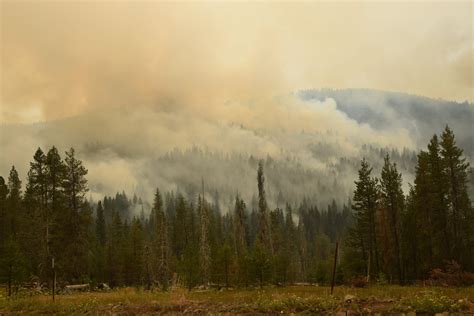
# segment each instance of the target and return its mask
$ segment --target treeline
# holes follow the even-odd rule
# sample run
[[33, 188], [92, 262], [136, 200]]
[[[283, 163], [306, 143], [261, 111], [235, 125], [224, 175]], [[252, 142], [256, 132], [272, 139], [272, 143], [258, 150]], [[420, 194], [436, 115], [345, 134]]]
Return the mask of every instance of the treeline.
[[326, 283], [330, 280], [335, 241], [342, 242], [342, 258], [336, 273], [336, 282], [346, 282], [359, 275], [367, 276], [371, 279], [389, 279], [400, 283], [427, 278], [431, 269], [443, 266], [445, 260], [455, 260], [466, 270], [473, 270], [474, 228], [473, 209], [467, 193], [468, 165], [462, 156], [462, 150], [456, 146], [452, 131], [447, 127], [439, 140], [435, 134], [426, 150], [418, 153], [415, 183], [406, 197], [402, 189], [402, 177], [389, 155], [385, 156], [380, 178], [373, 177], [367, 160], [362, 161], [352, 201], [340, 207], [334, 201], [323, 210], [304, 198], [298, 205], [286, 203], [285, 207], [272, 209], [268, 206], [264, 170], [268, 162], [259, 161], [255, 185], [256, 197], [248, 205], [239, 195], [235, 197], [232, 210], [222, 211], [216, 193], [212, 199], [203, 188], [193, 196], [175, 192], [161, 192], [157, 189], [151, 206], [136, 196], [130, 199], [123, 192], [96, 203], [87, 202], [87, 170], [71, 148], [63, 160], [54, 146], [46, 154], [39, 148], [31, 161], [24, 192], [17, 172], [13, 166], [7, 182], [0, 176], [0, 283], [17, 284], [34, 279], [50, 285], [53, 273], [50, 263], [54, 257], [58, 283], [107, 283], [113, 286], [133, 285], [166, 290], [171, 285], [177, 284], [191, 288], [198, 286], [260, 286], [264, 284], [290, 284], [296, 282]]
[[53, 273], [50, 263], [54, 257], [58, 283], [107, 283], [113, 286], [140, 285], [149, 288], [158, 286], [165, 289], [172, 284], [179, 284], [192, 288], [199, 285], [210, 286], [241, 286], [301, 282], [325, 282], [329, 280], [333, 245], [343, 234], [352, 219], [349, 204], [339, 207], [334, 200], [324, 211], [304, 199], [297, 207], [287, 204], [285, 208], [269, 209], [266, 198], [263, 160], [259, 162], [255, 189], [257, 198], [248, 206], [240, 196], [236, 195], [233, 209], [223, 212], [215, 193], [209, 202], [203, 190], [193, 198], [178, 192], [167, 192], [163, 194], [157, 189], [150, 212], [144, 211], [148, 204], [135, 196], [131, 200], [123, 193], [118, 193], [113, 197], [106, 197], [95, 205], [85, 199], [87, 191], [86, 170], [81, 161], [76, 158], [74, 148], [68, 151], [63, 161], [56, 148], [52, 147], [46, 154], [39, 148], [31, 161], [24, 193], [17, 171], [12, 167], [7, 183], [0, 177], [1, 240], [0, 247], [0, 269], [1, 283], [18, 284], [34, 279], [50, 285]]
[[362, 160], [353, 200], [355, 223], [349, 230], [346, 240], [346, 264], [348, 268], [374, 279], [392, 279], [400, 283], [427, 278], [432, 269], [445, 266], [447, 260], [454, 260], [465, 270], [474, 271], [474, 213], [467, 189], [469, 165], [463, 157], [463, 150], [456, 145], [454, 134], [447, 126], [439, 138], [436, 134], [432, 137], [427, 149], [420, 152], [417, 156], [416, 174], [414, 183], [405, 197], [402, 188], [402, 175], [398, 172], [396, 164], [391, 162], [389, 155], [385, 156], [380, 178], [372, 177], [372, 169], [366, 159]]
[[3, 282], [8, 282], [10, 292], [12, 283], [25, 280], [34, 275], [41, 280], [51, 280], [51, 259], [53, 256], [62, 275], [66, 275], [71, 279], [79, 279], [83, 274], [82, 267], [88, 263], [91, 246], [91, 226], [93, 222], [92, 211], [84, 197], [87, 190], [87, 182], [85, 178], [87, 171], [80, 160], [76, 158], [75, 152], [72, 148], [65, 153], [65, 160], [61, 158], [57, 149], [53, 146], [46, 155], [41, 149], [37, 150], [31, 163], [27, 178], [27, 184], [23, 194], [22, 189], [22, 183], [15, 168], [11, 169], [7, 183], [0, 176], [0, 270]]

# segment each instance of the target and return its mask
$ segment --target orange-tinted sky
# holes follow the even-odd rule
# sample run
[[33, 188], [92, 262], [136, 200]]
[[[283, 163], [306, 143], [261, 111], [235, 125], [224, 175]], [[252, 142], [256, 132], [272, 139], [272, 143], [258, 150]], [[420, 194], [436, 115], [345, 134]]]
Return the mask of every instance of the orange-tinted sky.
[[1, 85], [0, 122], [29, 122], [61, 118], [104, 107], [153, 106], [167, 111], [175, 108], [219, 119], [226, 101], [286, 93], [304, 88], [369, 88], [399, 91], [460, 101], [473, 99], [473, 2], [363, 3], [289, 3], [170, 2], [98, 1], [4, 1], [1, 5]]

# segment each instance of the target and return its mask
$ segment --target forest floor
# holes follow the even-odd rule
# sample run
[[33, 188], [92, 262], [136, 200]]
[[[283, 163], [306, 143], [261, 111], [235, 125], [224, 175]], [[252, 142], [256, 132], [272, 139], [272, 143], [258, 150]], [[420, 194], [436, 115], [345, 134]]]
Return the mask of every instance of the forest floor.
[[433, 314], [438, 313], [467, 314], [474, 315], [474, 287], [458, 288], [424, 287], [383, 285], [366, 288], [335, 287], [334, 296], [330, 296], [330, 288], [323, 286], [310, 286], [266, 287], [262, 289], [194, 290], [190, 292], [179, 287], [167, 292], [151, 292], [133, 288], [122, 288], [104, 292], [88, 292], [56, 296], [56, 301], [52, 303], [52, 297], [44, 294], [31, 296], [27, 293], [10, 298], [5, 297], [5, 293], [0, 293], [0, 315], [43, 315], [47, 314], [68, 315], [150, 315], [187, 313], [192, 314], [228, 315], [243, 314], [251, 315], [258, 314], [327, 314], [346, 315], [369, 314], [402, 314], [415, 315], [415, 312]]

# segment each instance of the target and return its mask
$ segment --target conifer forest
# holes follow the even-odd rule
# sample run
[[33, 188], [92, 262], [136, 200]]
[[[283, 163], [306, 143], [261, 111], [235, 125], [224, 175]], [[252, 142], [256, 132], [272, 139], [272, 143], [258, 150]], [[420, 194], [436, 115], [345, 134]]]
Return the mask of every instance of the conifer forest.
[[434, 134], [426, 148], [417, 154], [416, 176], [407, 193], [402, 190], [402, 175], [388, 153], [384, 156], [381, 174], [373, 174], [370, 160], [362, 159], [351, 199], [341, 206], [334, 202], [322, 209], [304, 200], [296, 204], [286, 203], [272, 209], [267, 204], [265, 181], [265, 160], [258, 161], [255, 167], [255, 183], [256, 201], [245, 201], [236, 193], [233, 207], [225, 210], [220, 206], [218, 195], [205, 191], [205, 178], [202, 179], [202, 191], [193, 196], [184, 196], [182, 192], [165, 192], [156, 187], [152, 205], [147, 205], [139, 196], [130, 197], [124, 192], [95, 201], [87, 201], [88, 171], [72, 147], [62, 155], [54, 146], [45, 150], [38, 148], [32, 158], [25, 183], [13, 165], [7, 178], [0, 178], [1, 260], [2, 281], [12, 286], [33, 277], [47, 284], [53, 282], [51, 261], [54, 257], [56, 278], [59, 284], [108, 283], [111, 287], [128, 286], [142, 286], [147, 289], [156, 287], [165, 291], [177, 283], [191, 290], [197, 287], [241, 287], [303, 283], [330, 284], [335, 243], [340, 242], [340, 261], [336, 273], [336, 282], [342, 284], [362, 275], [374, 281], [381, 279], [395, 284], [413, 284], [418, 280], [428, 280], [434, 269], [444, 269], [448, 261], [467, 272], [474, 272], [474, 215], [467, 184], [469, 167], [451, 129], [447, 126], [439, 136]]

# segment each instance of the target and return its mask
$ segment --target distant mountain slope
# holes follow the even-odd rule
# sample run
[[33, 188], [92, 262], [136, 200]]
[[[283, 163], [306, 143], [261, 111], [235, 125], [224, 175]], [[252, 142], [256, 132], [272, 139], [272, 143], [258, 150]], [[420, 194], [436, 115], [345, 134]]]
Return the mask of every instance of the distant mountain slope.
[[454, 130], [459, 145], [464, 148], [466, 155], [472, 159], [474, 155], [474, 104], [467, 102], [461, 103], [449, 101], [432, 99], [425, 97], [393, 92], [364, 89], [349, 89], [339, 90], [325, 89], [315, 90], [302, 90], [297, 94], [304, 100], [318, 100], [322, 101], [328, 98], [334, 99], [337, 105], [337, 109], [345, 113], [351, 118], [360, 123], [365, 123], [378, 130], [388, 130], [402, 127], [408, 129], [420, 147], [424, 147], [433, 134], [438, 133], [447, 123]]
[[[106, 108], [59, 120], [32, 124], [0, 125], [0, 175], [7, 176], [11, 166], [15, 166], [25, 182], [29, 164], [37, 147], [41, 146], [45, 151], [54, 144], [62, 153], [72, 145], [89, 170], [88, 178], [91, 196], [95, 199], [124, 190], [131, 194], [136, 193], [151, 203], [156, 186], [164, 191], [179, 190], [192, 197], [200, 190], [204, 178], [207, 194], [218, 194], [225, 210], [232, 206], [234, 197], [238, 193], [250, 204], [256, 193], [256, 171], [258, 159], [264, 159], [267, 196], [271, 206], [282, 206], [285, 202], [296, 203], [306, 199], [324, 208], [335, 199], [341, 206], [351, 196], [361, 157], [365, 157], [374, 169], [374, 176], [379, 176], [385, 153], [389, 153], [403, 175], [404, 189], [408, 193], [408, 184], [413, 183], [417, 151], [426, 147], [432, 134], [441, 132], [447, 123], [454, 131], [459, 145], [465, 150], [465, 154], [472, 163], [474, 156], [474, 104], [450, 102], [403, 94], [368, 90], [305, 90], [289, 96], [260, 100], [245, 100], [224, 106], [227, 113], [244, 114], [231, 120], [222, 115], [204, 118], [182, 111], [170, 111], [152, 107]], [[474, 186], [470, 186], [470, 194], [474, 197]]]

